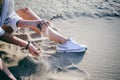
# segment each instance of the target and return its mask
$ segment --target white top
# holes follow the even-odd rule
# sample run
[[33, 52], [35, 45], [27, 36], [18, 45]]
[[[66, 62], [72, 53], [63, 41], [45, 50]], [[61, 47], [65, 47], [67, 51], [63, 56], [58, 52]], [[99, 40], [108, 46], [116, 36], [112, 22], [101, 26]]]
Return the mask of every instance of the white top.
[[4, 3], [2, 13], [0, 17], [0, 36], [2, 36], [5, 32], [2, 28], [1, 26], [4, 24], [8, 26], [11, 26], [14, 31], [17, 31], [18, 29], [16, 25], [16, 23], [22, 18], [20, 17], [16, 14], [16, 13], [14, 9], [14, 1], [12, 0], [4, 0]]

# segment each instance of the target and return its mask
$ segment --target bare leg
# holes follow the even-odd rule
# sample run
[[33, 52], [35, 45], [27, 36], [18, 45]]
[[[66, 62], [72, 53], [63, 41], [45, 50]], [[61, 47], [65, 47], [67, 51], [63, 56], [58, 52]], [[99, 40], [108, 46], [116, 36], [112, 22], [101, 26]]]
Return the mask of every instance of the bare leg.
[[16, 79], [9, 70], [3, 62], [1, 58], [0, 59], [0, 70], [2, 70], [10, 79], [15, 80], [16, 80]]
[[[42, 20], [29, 8], [22, 8], [17, 10], [16, 9], [16, 13], [21, 17], [26, 20]], [[32, 27], [32, 29], [38, 33], [40, 33], [40, 32], [36, 27]]]
[[[44, 27], [44, 28], [41, 33], [45, 35], [50, 39], [58, 43], [62, 44], [66, 42], [67, 40], [67, 39], [57, 32], [50, 27]], [[38, 17], [40, 16], [38, 16], [29, 8], [23, 8], [25, 9], [20, 9], [16, 11], [18, 15], [22, 17], [23, 19], [32, 20], [42, 20]], [[36, 29], [32, 29], [35, 30], [36, 32], [40, 32]]]
[[41, 33], [49, 38], [49, 39], [61, 44], [63, 44], [68, 40], [66, 38], [53, 29], [49, 26], [47, 27], [42, 27], [44, 28], [41, 32]]

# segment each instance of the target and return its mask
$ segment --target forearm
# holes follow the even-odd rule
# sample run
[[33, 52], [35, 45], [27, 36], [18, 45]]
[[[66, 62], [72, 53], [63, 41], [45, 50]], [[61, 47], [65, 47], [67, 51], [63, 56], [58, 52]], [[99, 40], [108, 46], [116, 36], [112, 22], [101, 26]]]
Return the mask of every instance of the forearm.
[[5, 33], [3, 36], [0, 36], [0, 40], [4, 41], [5, 42], [10, 43], [21, 46], [22, 47], [24, 47], [29, 46], [25, 49], [28, 49], [33, 56], [39, 56], [39, 52], [40, 53], [38, 49], [34, 46], [32, 44], [28, 44], [28, 42], [19, 38], [18, 38], [15, 36], [13, 36], [10, 34]]
[[16, 80], [12, 73], [11, 73], [4, 63], [3, 64], [3, 73], [4, 71], [6, 75], [13, 80]]
[[2, 70], [10, 79], [15, 80], [16, 80], [16, 79], [6, 66], [3, 62], [1, 58], [0, 59], [0, 63], [1, 69], [0, 70]]
[[2, 36], [0, 36], [0, 40], [4, 41], [5, 42], [13, 44], [18, 45], [22, 47], [25, 47], [28, 43], [28, 42], [16, 37], [16, 36], [11, 35], [11, 34], [6, 33]]
[[18, 25], [16, 26], [21, 27], [25, 27], [23, 28], [27, 27], [25, 28], [36, 27], [40, 22], [40, 20], [19, 20], [18, 23]]

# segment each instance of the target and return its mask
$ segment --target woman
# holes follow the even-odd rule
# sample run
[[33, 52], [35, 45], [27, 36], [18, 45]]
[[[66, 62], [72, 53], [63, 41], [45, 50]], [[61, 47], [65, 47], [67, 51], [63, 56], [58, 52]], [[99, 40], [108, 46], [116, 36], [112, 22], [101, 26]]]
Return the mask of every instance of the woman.
[[27, 21], [29, 20], [23, 20], [15, 13], [14, 8], [14, 4], [13, 0], [0, 0], [0, 5], [1, 7], [0, 10], [1, 8], [0, 13], [1, 13], [0, 18], [0, 40], [10, 43], [21, 46], [22, 47], [24, 47], [29, 50], [32, 54], [32, 55], [36, 56], [39, 55], [39, 51], [30, 43], [24, 40], [18, 38], [10, 34], [4, 30], [3, 30], [2, 26], [6, 25], [9, 29], [9, 27], [13, 29], [12, 30], [16, 31], [18, 30], [18, 26], [21, 27], [28, 27], [35, 26], [40, 23], [40, 20], [35, 20], [29, 21], [31, 20]]
[[[71, 39], [68, 39], [63, 36], [57, 32], [53, 30], [50, 26], [51, 26], [51, 23], [49, 21], [45, 20], [41, 20], [32, 10], [28, 8], [17, 10], [17, 15], [16, 12], [14, 10], [14, 4], [13, 0], [0, 0], [0, 18], [1, 16], [0, 21], [0, 40], [17, 45], [22, 46], [20, 47], [25, 47], [25, 49], [28, 49], [33, 56], [39, 56], [40, 51], [28, 41], [23, 40], [12, 35], [8, 32], [7, 33], [8, 29], [15, 31], [17, 31], [19, 27], [27, 28], [31, 28], [36, 31], [47, 36], [50, 39], [58, 43], [57, 48], [57, 52], [82, 52], [86, 51], [87, 47], [82, 45], [80, 45]], [[15, 80], [15, 78], [6, 67], [7, 66], [1, 64], [4, 64], [2, 60], [0, 58], [1, 62], [0, 60], [0, 66], [3, 68], [0, 68], [2, 70], [13, 80]], [[21, 19], [22, 16], [23, 19]], [[20, 15], [21, 17], [19, 17]], [[9, 75], [10, 73], [10, 77]], [[7, 26], [4, 26], [5, 25]]]
[[[40, 23], [40, 20], [34, 20], [30, 21], [26, 20], [23, 20], [15, 13], [14, 8], [14, 4], [13, 0], [0, 0], [0, 40], [10, 43], [21, 46], [21, 47], [25, 47], [25, 49], [28, 49], [33, 56], [39, 56], [40, 51], [34, 46], [29, 42], [16, 37], [16, 36], [11, 35], [9, 32], [6, 31], [12, 30], [15, 31], [18, 29], [18, 25], [20, 27], [25, 26], [23, 27], [28, 27], [35, 26]], [[0, 71], [2, 71], [12, 80], [16, 80], [16, 79], [8, 69], [3, 62], [1, 58], [0, 59]], [[8, 28], [9, 30], [7, 30]]]

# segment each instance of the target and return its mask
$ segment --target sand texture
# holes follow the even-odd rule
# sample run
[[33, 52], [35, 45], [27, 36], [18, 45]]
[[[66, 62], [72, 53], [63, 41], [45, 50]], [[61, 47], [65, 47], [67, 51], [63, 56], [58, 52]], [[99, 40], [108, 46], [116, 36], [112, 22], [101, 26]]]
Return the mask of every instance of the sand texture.
[[[30, 29], [21, 29], [15, 33], [12, 34], [22, 39], [31, 41], [36, 47], [40, 48], [42, 52], [40, 57], [35, 58], [31, 56], [27, 50], [20, 50], [23, 49], [18, 46], [10, 44], [0, 41], [0, 55], [13, 74], [17, 79], [18, 80], [87, 80], [85, 79], [92, 80], [120, 80], [120, 75], [119, 77], [120, 71], [120, 53], [119, 55], [120, 49], [120, 18], [119, 20], [120, 14], [120, 0], [24, 0], [18, 1], [20, 0], [15, 0], [15, 4], [16, 4], [15, 8], [17, 9], [19, 8], [30, 7], [42, 18], [47, 19], [51, 19], [53, 24], [55, 25], [55, 29], [57, 29], [59, 33], [67, 37], [71, 37], [76, 41], [81, 44], [84, 44], [88, 46], [88, 48], [87, 52], [83, 53], [56, 53], [56, 47], [57, 43], [48, 39], [48, 38], [36, 33]], [[1, 77], [0, 80], [2, 80]]]
[[33, 0], [35, 1], [31, 0], [20, 0], [22, 1], [15, 0], [16, 8], [19, 9], [17, 8], [29, 7], [33, 9], [41, 18], [50, 19], [54, 19], [59, 18], [66, 19], [80, 17], [82, 16], [87, 17], [101, 17], [99, 18], [104, 17], [120, 17], [120, 0]]

